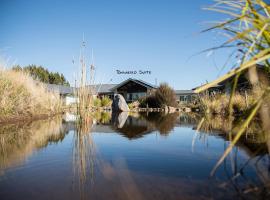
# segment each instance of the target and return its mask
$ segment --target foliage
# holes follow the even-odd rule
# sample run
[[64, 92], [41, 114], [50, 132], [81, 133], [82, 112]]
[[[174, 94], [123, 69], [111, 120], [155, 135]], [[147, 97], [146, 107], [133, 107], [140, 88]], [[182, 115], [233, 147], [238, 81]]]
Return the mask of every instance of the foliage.
[[109, 112], [95, 112], [92, 114], [94, 119], [98, 121], [99, 123], [104, 124], [109, 123], [111, 119], [111, 113]]
[[[218, 95], [211, 96], [205, 95], [200, 98], [201, 102], [201, 106], [205, 113], [210, 114], [215, 114], [219, 115], [228, 116], [229, 114], [229, 100], [230, 96], [226, 94], [216, 94]], [[246, 97], [238, 93], [237, 93], [233, 96], [232, 100], [233, 112], [235, 114], [240, 114], [249, 109], [250, 109], [250, 105], [252, 105], [254, 97], [250, 96], [246, 99]]]
[[110, 106], [112, 103], [112, 101], [109, 97], [105, 96], [101, 99], [101, 106], [104, 107]]
[[144, 98], [139, 99], [141, 109], [142, 108], [144, 108], [148, 107], [152, 108], [156, 108], [160, 107], [160, 106], [157, 101], [155, 95], [156, 94], [153, 94], [146, 97], [142, 97]]
[[94, 98], [93, 103], [94, 106], [97, 107], [106, 107], [111, 105], [112, 101], [110, 98], [105, 96], [106, 97], [100, 98], [98, 97]]
[[170, 113], [168, 114], [151, 112], [146, 116], [145, 114], [142, 114], [142, 117], [153, 125], [159, 131], [161, 135], [168, 135], [174, 127], [178, 117], [178, 114], [176, 113]]
[[128, 106], [130, 110], [133, 109], [133, 104], [132, 103], [128, 103]]
[[173, 89], [166, 83], [162, 83], [155, 92], [155, 97], [158, 103], [161, 107], [165, 105], [170, 106], [177, 106], [175, 93]]
[[101, 99], [99, 98], [94, 98], [94, 99], [93, 103], [95, 107], [101, 107]]
[[[240, 66], [214, 81], [199, 88], [198, 92], [204, 91], [211, 87], [216, 85], [225, 80], [231, 77], [235, 77], [229, 102], [229, 114], [233, 113], [233, 99], [239, 76], [245, 71], [257, 64], [265, 66], [266, 70], [269, 71], [270, 65], [269, 61], [270, 57], [270, 28], [269, 24], [270, 20], [270, 7], [266, 0], [238, 0], [234, 1], [226, 0], [217, 0], [215, 4], [207, 9], [212, 10], [230, 16], [224, 21], [216, 24], [212, 27], [204, 31], [205, 32], [217, 29], [224, 33], [225, 37], [229, 37], [227, 41], [218, 47], [210, 48], [213, 50], [223, 48], [234, 47], [232, 54], [233, 55], [235, 51], [239, 65]], [[269, 85], [263, 85], [258, 81], [258, 77], [256, 73], [251, 73], [249, 79], [255, 90], [254, 94], [257, 100], [253, 103], [252, 108], [247, 118], [243, 122], [237, 133], [219, 161], [218, 161], [211, 174], [212, 176], [216, 170], [224, 160], [241, 136], [245, 131], [262, 106], [263, 105], [264, 112], [269, 112], [270, 108], [269, 102], [266, 100], [269, 96], [270, 90]], [[261, 114], [261, 120], [265, 127], [269, 127], [269, 118], [266, 114]]]
[[12, 69], [16, 71], [22, 71], [28, 73], [36, 80], [38, 80], [42, 82], [52, 84], [65, 85], [69, 86], [69, 83], [65, 78], [63, 74], [59, 74], [58, 72], [50, 72], [42, 66], [30, 65], [23, 67], [22, 67], [18, 65], [16, 67], [15, 65]]
[[147, 97], [145, 97], [139, 100], [140, 104], [140, 107], [147, 107], [147, 106], [151, 108], [160, 108], [166, 106], [170, 106], [174, 107], [177, 106], [176, 98], [174, 90], [166, 83], [162, 83], [153, 94]]

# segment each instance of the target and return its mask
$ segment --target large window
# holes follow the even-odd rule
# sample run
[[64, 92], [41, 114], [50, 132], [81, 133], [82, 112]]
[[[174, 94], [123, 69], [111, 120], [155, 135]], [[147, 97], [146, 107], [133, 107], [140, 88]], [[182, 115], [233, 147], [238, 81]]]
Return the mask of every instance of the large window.
[[134, 101], [140, 99], [142, 97], [146, 96], [146, 93], [144, 92], [139, 92], [137, 93], [128, 93], [127, 96], [127, 100], [130, 101]]
[[185, 102], [186, 100], [186, 96], [185, 95], [181, 95], [180, 98], [180, 102]]
[[179, 100], [181, 102], [191, 102], [195, 100], [195, 97], [191, 95], [180, 95]]

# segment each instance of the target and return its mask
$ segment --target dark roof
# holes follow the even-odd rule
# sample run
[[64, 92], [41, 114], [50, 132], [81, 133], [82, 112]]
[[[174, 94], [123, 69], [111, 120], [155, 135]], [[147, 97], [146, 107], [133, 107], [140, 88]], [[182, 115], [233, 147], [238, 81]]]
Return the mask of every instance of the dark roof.
[[48, 91], [53, 92], [54, 92], [58, 93], [62, 95], [74, 94], [75, 92], [75, 88], [73, 87], [61, 85], [51, 84], [45, 84], [46, 87]]
[[[247, 71], [250, 69], [248, 68], [242, 70], [242, 72], [240, 67], [239, 67], [231, 70], [227, 73], [215, 80], [209, 83], [193, 88], [194, 92], [199, 93], [206, 90], [210, 89], [223, 87], [228, 83], [233, 81], [238, 71], [239, 72], [241, 73], [237, 83], [238, 85], [242, 83], [245, 84], [249, 83], [248, 82], [246, 76], [245, 78]], [[256, 64], [252, 67], [255, 67], [262, 72], [266, 73], [265, 69], [265, 66], [263, 65]], [[269, 78], [270, 80], [270, 77]]]
[[87, 87], [92, 89], [94, 93], [111, 93], [112, 91], [111, 89], [116, 86], [118, 85], [116, 84], [94, 84], [96, 85], [91, 85], [87, 86]]
[[[151, 84], [141, 80], [135, 79], [130, 79], [132, 78], [128, 79], [119, 84], [98, 84], [90, 85], [86, 86], [90, 89], [91, 88], [94, 93], [112, 93], [114, 89], [116, 89], [121, 86], [130, 81], [133, 81], [148, 88], [157, 88], [157, 87]], [[56, 92], [62, 95], [74, 94], [76, 89], [75, 87], [71, 87], [62, 85], [50, 84], [45, 84], [46, 88], [47, 86], [48, 91]], [[175, 94], [177, 95], [184, 94], [195, 94], [193, 90], [175, 90]]]
[[129, 78], [130, 79], [128, 79], [124, 81], [119, 84], [118, 84], [110, 90], [114, 90], [122, 86], [130, 81], [132, 81], [139, 84], [144, 86], [148, 88], [154, 89], [157, 88], [157, 87], [151, 84], [141, 80]]
[[[204, 84], [203, 84], [194, 88], [191, 89], [195, 92], [193, 93], [196, 93], [195, 90], [200, 88], [208, 84], [208, 83]], [[212, 86], [208, 88], [210, 89], [219, 88], [223, 86], [223, 85], [218, 84], [219, 85]]]
[[193, 90], [175, 90], [175, 94], [177, 95], [188, 94], [195, 94]]

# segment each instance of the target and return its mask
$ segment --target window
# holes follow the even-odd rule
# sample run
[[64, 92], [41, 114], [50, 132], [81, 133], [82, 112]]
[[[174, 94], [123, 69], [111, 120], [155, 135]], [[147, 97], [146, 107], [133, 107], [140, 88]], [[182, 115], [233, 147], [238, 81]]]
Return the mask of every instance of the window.
[[127, 100], [131, 101], [133, 96], [132, 93], [128, 93], [127, 96]]
[[137, 93], [128, 93], [127, 96], [127, 100], [130, 101], [134, 101], [139, 99], [147, 95], [146, 94], [145, 92], [139, 92]]
[[185, 96], [180, 96], [180, 102], [184, 102], [185, 100]]

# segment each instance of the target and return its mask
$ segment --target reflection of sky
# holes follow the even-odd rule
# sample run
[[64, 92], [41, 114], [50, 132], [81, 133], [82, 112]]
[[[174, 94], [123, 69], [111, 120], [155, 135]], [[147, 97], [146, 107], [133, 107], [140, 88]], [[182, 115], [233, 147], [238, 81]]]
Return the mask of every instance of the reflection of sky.
[[[192, 152], [192, 141], [195, 131], [188, 128], [177, 128], [167, 136], [163, 136], [156, 132], [152, 132], [152, 134], [148, 134], [141, 138], [130, 141], [123, 137], [113, 134], [102, 134], [98, 133], [94, 134], [94, 140], [100, 152], [104, 158], [110, 160], [120, 158], [124, 159], [129, 167], [130, 170], [137, 170], [146, 173], [150, 173], [159, 174], [163, 176], [185, 177], [202, 178], [207, 178], [212, 168], [224, 151], [224, 139], [213, 136], [207, 136], [207, 144], [197, 138], [195, 143], [194, 152]], [[240, 154], [238, 162], [243, 162]]]
[[[176, 196], [185, 193], [192, 194], [193, 198], [200, 194], [204, 194], [209, 195], [205, 189], [214, 189], [217, 195], [222, 189], [216, 187], [228, 178], [226, 173], [231, 177], [232, 169], [230, 159], [230, 155], [227, 159], [227, 164], [220, 167], [217, 172], [217, 184], [211, 185], [208, 178], [211, 170], [224, 151], [224, 140], [220, 137], [203, 134], [197, 136], [193, 152], [192, 150], [192, 142], [195, 132], [192, 128], [175, 127], [168, 135], [161, 135], [156, 130], [139, 138], [130, 140], [119, 133], [109, 132], [105, 133], [101, 132], [94, 132], [90, 133], [95, 146], [94, 177], [90, 180], [86, 179], [85, 185], [85, 190], [88, 196], [94, 198], [98, 196], [102, 199], [106, 199], [111, 195], [119, 192], [123, 196], [125, 190], [131, 182], [142, 190], [146, 190], [141, 194], [152, 195], [157, 195], [158, 191], [162, 191], [163, 194], [169, 193]], [[79, 193], [77, 178], [78, 174], [74, 173], [77, 169], [73, 161], [73, 146], [76, 132], [71, 131], [63, 140], [48, 145], [38, 150], [26, 159], [26, 161], [19, 166], [10, 167], [0, 179], [0, 195], [14, 199], [29, 199], [33, 198], [46, 199], [73, 199], [77, 197]], [[237, 166], [240, 167], [247, 158], [246, 154], [239, 150], [237, 160]], [[249, 166], [244, 169], [244, 174], [248, 177], [256, 179], [254, 170]], [[86, 172], [88, 178], [92, 169], [87, 165]], [[228, 171], [223, 170], [225, 165]], [[200, 136], [206, 138], [205, 142]], [[233, 189], [227, 189], [232, 193]]]

